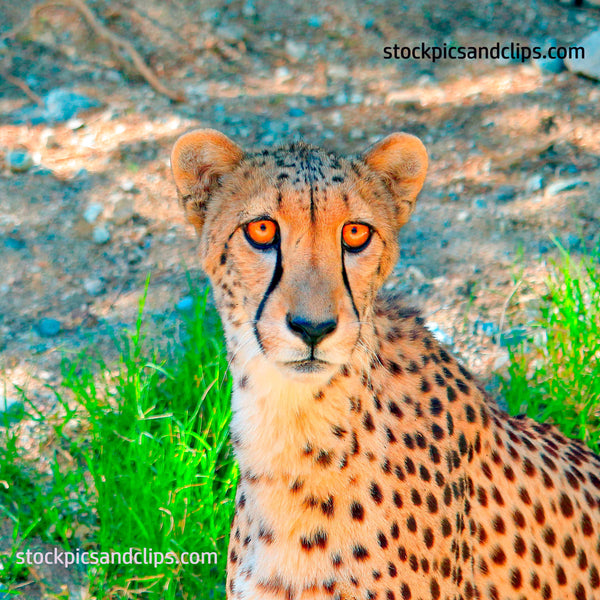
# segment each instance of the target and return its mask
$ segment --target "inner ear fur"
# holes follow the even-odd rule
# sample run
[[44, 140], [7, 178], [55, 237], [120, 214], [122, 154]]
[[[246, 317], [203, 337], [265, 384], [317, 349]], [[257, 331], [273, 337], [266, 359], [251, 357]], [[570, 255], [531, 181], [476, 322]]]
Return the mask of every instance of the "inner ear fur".
[[408, 221], [414, 210], [418, 194], [421, 190], [427, 173], [428, 161], [427, 152], [424, 145], [418, 137], [399, 131], [388, 136], [370, 148], [363, 156], [364, 162], [374, 171], [380, 175], [391, 191], [397, 203], [397, 223], [400, 227]]
[[232, 171], [243, 157], [243, 151], [225, 135], [213, 129], [199, 129], [184, 134], [176, 141], [171, 154], [171, 167], [179, 199], [187, 219], [200, 232], [205, 219], [206, 206], [212, 192], [218, 184], [220, 177]]

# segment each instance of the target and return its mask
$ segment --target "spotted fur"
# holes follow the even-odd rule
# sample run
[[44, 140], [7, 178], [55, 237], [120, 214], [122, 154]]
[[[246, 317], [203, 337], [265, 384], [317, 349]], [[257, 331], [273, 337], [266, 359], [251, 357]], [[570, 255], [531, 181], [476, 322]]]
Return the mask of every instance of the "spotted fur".
[[[189, 133], [176, 143], [171, 162], [183, 207], [200, 234], [200, 250], [226, 331], [233, 383], [231, 435], [241, 472], [228, 556], [227, 594], [229, 599], [460, 600], [600, 599], [600, 459], [579, 442], [566, 439], [554, 427], [507, 415], [489, 400], [473, 376], [432, 337], [418, 313], [379, 292], [397, 257], [397, 231], [410, 217], [428, 162], [419, 140], [402, 134], [392, 135], [358, 159], [345, 158], [302, 144], [256, 153], [244, 153], [232, 142], [212, 129]], [[267, 251], [253, 248], [244, 235], [244, 224], [258, 218], [274, 219], [280, 228], [277, 243]], [[335, 318], [335, 330], [312, 346], [290, 329], [290, 313], [317, 322]], [[374, 232], [367, 248], [356, 255], [343, 249], [340, 230], [348, 222], [367, 222]]]

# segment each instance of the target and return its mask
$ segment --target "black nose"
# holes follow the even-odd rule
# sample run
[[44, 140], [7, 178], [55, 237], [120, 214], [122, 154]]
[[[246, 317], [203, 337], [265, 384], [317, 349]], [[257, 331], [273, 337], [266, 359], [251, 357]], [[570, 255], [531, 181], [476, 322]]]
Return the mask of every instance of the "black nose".
[[289, 314], [286, 317], [288, 327], [308, 345], [315, 346], [322, 340], [336, 329], [337, 324], [337, 320], [329, 320], [321, 322], [313, 322], [299, 316], [293, 316]]

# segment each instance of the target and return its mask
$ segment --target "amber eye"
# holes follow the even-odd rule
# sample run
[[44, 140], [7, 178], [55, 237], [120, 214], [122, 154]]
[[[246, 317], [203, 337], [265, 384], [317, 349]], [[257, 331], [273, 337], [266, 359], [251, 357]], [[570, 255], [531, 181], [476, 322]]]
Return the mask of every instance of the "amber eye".
[[342, 231], [342, 237], [343, 243], [346, 249], [352, 252], [358, 252], [364, 249], [368, 244], [371, 238], [372, 232], [371, 228], [367, 225], [362, 223], [351, 223], [344, 225]]
[[277, 225], [274, 221], [267, 219], [260, 219], [262, 220], [253, 221], [247, 224], [245, 228], [246, 238], [255, 246], [262, 249], [269, 247], [275, 242], [277, 235]]

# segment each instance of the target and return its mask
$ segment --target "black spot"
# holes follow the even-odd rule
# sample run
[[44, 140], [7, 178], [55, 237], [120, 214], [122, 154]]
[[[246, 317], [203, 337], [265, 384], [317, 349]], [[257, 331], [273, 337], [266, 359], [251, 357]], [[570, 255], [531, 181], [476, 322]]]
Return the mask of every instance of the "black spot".
[[454, 402], [456, 399], [456, 392], [452, 386], [448, 385], [446, 388], [447, 398], [449, 402]]
[[375, 428], [371, 414], [367, 411], [364, 416], [363, 419], [363, 424], [364, 428], [368, 431], [373, 431]]
[[333, 517], [334, 513], [334, 498], [331, 496], [329, 496], [326, 501], [322, 501], [321, 504], [321, 509], [324, 515], [328, 517]]
[[370, 488], [370, 494], [372, 498], [376, 504], [381, 504], [383, 500], [383, 495], [380, 487], [376, 482], [372, 482]]
[[350, 509], [351, 515], [354, 520], [363, 521], [364, 517], [364, 509], [362, 505], [358, 502], [354, 501], [356, 502], [352, 502]]
[[355, 559], [359, 561], [361, 561], [366, 560], [369, 556], [368, 550], [363, 546], [358, 544], [354, 546], [353, 547], [352, 552]]
[[401, 410], [395, 402], [391, 401], [389, 401], [388, 406], [389, 412], [395, 416], [396, 418], [400, 419], [404, 416]]
[[432, 434], [437, 441], [439, 441], [443, 439], [445, 435], [443, 430], [437, 423], [433, 423], [431, 428]]
[[430, 412], [433, 416], [437, 416], [442, 413], [443, 407], [439, 399], [433, 396], [430, 400]]

